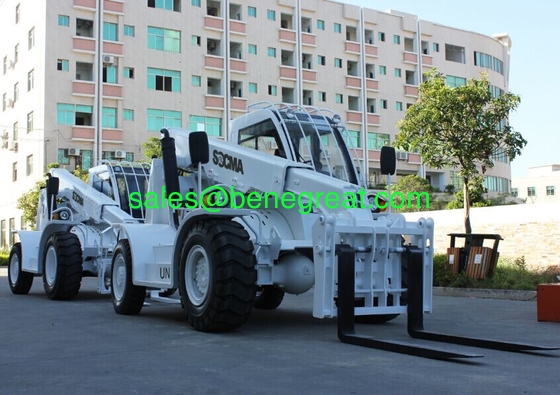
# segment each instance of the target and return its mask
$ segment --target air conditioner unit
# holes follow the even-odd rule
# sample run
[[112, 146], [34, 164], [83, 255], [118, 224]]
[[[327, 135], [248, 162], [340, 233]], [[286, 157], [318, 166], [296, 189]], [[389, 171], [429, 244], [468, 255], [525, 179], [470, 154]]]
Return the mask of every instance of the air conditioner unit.
[[115, 158], [118, 159], [125, 159], [126, 157], [126, 151], [122, 150], [116, 150], [115, 153]]
[[408, 158], [408, 152], [404, 151], [397, 151], [396, 154], [397, 160], [399, 160], [406, 161]]
[[114, 64], [115, 62], [115, 56], [111, 55], [103, 55], [102, 60], [104, 64]]
[[68, 156], [80, 156], [80, 149], [78, 148], [69, 148], [68, 151]]

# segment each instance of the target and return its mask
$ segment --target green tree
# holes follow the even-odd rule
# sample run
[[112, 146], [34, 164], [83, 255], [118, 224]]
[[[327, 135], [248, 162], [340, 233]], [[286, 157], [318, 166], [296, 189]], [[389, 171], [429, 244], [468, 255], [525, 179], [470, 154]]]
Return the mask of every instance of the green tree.
[[447, 86], [445, 76], [434, 68], [425, 73], [425, 80], [419, 87], [418, 101], [408, 109], [406, 115], [398, 124], [399, 131], [396, 137], [395, 146], [414, 152], [419, 152], [426, 166], [438, 169], [447, 168], [458, 168], [463, 181], [464, 215], [465, 233], [472, 233], [470, 221], [470, 205], [468, 185], [471, 179], [484, 174], [486, 169], [494, 166], [492, 155], [502, 148], [511, 161], [520, 154], [527, 141], [507, 123], [508, 116], [520, 104], [520, 97], [509, 92], [497, 97], [493, 97], [486, 74], [482, 73], [480, 79], [469, 79], [465, 85], [454, 87]]
[[[488, 201], [484, 197], [485, 189], [483, 185], [483, 178], [479, 176], [474, 178], [470, 180], [468, 188], [469, 188], [469, 199], [471, 207], [484, 207], [489, 205]], [[463, 188], [455, 193], [454, 200], [450, 201], [447, 206], [448, 209], [455, 209], [464, 208], [464, 193]]]
[[[392, 206], [395, 207], [403, 206], [397, 211], [402, 212], [407, 212], [424, 211], [430, 209], [430, 201], [433, 200], [430, 193], [433, 189], [428, 180], [425, 179], [416, 175], [408, 175], [401, 178], [395, 185], [391, 187], [391, 192]], [[402, 197], [398, 194], [394, 192], [402, 192]]]
[[161, 147], [161, 140], [156, 137], [150, 137], [149, 139], [142, 144], [143, 152], [146, 159], [149, 160], [154, 157], [161, 158], [162, 154]]
[[[20, 196], [17, 202], [17, 209], [22, 210], [23, 221], [27, 224], [34, 230], [36, 226], [37, 209], [38, 209], [40, 190], [46, 186], [45, 180], [41, 180], [36, 182], [33, 188]], [[76, 168], [73, 173], [77, 177], [87, 183], [89, 176], [88, 172], [80, 168]], [[61, 166], [57, 163], [50, 163], [47, 167], [47, 172], [52, 168], [58, 168]]]

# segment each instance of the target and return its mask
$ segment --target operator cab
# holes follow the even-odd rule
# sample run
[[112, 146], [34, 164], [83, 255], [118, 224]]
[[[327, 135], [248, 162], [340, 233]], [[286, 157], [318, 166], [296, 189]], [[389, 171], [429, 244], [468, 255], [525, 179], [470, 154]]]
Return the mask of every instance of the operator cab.
[[266, 102], [260, 102], [249, 107], [249, 112], [246, 117], [233, 120], [231, 127], [232, 133], [231, 138], [241, 145], [293, 161], [307, 164], [317, 172], [346, 181], [359, 186], [365, 186], [358, 173], [356, 168], [359, 164], [357, 153], [352, 158], [347, 144], [348, 134], [338, 115], [323, 109], [307, 106], [300, 106], [288, 104], [274, 104]]
[[[145, 215], [144, 199], [147, 189], [149, 173], [149, 166], [137, 163], [108, 161], [104, 160], [101, 164], [89, 170], [89, 183], [92, 187], [114, 200], [119, 206], [124, 211], [143, 222]], [[132, 208], [130, 204], [130, 197], [132, 193], [139, 194], [138, 198], [143, 202], [140, 208]]]

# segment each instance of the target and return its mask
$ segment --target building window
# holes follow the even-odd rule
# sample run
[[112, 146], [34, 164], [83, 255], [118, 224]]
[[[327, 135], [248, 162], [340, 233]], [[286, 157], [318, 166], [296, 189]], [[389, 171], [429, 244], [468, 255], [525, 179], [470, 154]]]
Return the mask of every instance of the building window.
[[176, 111], [159, 109], [147, 109], [147, 123], [148, 131], [159, 131], [165, 127], [182, 127], [182, 114], [180, 111]]
[[326, 63], [326, 57], [322, 55], [318, 55], [318, 63], [319, 65], [323, 65], [323, 67]]
[[125, 78], [129, 79], [133, 79], [134, 77], [134, 68], [128, 67], [124, 67], [123, 71], [124, 77]]
[[325, 30], [325, 21], [323, 20], [317, 20], [317, 30]]
[[201, 85], [201, 76], [196, 75], [192, 75], [191, 80], [191, 85], [194, 87], [200, 87]]
[[33, 155], [30, 155], [26, 157], [26, 175], [29, 176], [33, 174]]
[[92, 167], [92, 163], [93, 151], [91, 150], [81, 150], [81, 155], [77, 157], [76, 158], [76, 167], [78, 167], [82, 169], [87, 171], [88, 169]]
[[401, 75], [401, 69], [399, 68], [395, 68], [394, 71], [394, 76], [397, 77], [401, 77], [402, 73]]
[[92, 120], [93, 106], [82, 105], [78, 105], [63, 103], [57, 103], [57, 123], [60, 124], [72, 125], [85, 126], [92, 126]]
[[383, 109], [387, 109], [387, 100], [385, 99], [380, 99], [380, 107]]
[[455, 87], [462, 86], [466, 85], [466, 78], [449, 75], [447, 75], [446, 78], [446, 84], [451, 87]]
[[15, 9], [15, 24], [18, 24], [20, 19], [20, 4], [18, 4]]
[[12, 181], [15, 182], [17, 181], [17, 162], [14, 162], [12, 166]]
[[6, 236], [6, 222], [7, 221], [3, 220], [1, 222], [1, 234], [0, 247], [6, 247], [8, 246]]
[[335, 58], [334, 61], [334, 66], [337, 68], [342, 68], [342, 59], [338, 58]]
[[153, 49], [163, 51], [179, 53], [181, 52], [181, 32], [176, 30], [166, 29], [148, 26], [148, 49]]
[[69, 71], [69, 61], [65, 59], [58, 59], [57, 62], [57, 70], [60, 71]]
[[267, 19], [270, 20], [275, 21], [276, 19], [276, 14], [274, 10], [267, 10]]
[[208, 136], [221, 136], [221, 125], [222, 121], [221, 118], [215, 117], [196, 116], [192, 115], [189, 120], [189, 129], [195, 131], [205, 131]]
[[534, 187], [528, 187], [527, 190], [527, 196], [530, 197], [535, 197], [536, 195], [536, 188]]
[[12, 136], [13, 140], [18, 140], [19, 130], [19, 124], [17, 121], [13, 123], [13, 132]]
[[201, 46], [201, 38], [200, 36], [192, 35], [191, 38], [191, 44], [195, 46]]
[[70, 159], [68, 155], [68, 149], [58, 149], [57, 157], [57, 161], [58, 163], [63, 165], [67, 165], [70, 163]]
[[116, 108], [108, 107], [103, 107], [102, 110], [102, 127], [105, 128], [117, 128], [117, 110]]
[[134, 37], [135, 35], [135, 27], [130, 25], [124, 25], [124, 34], [125, 36], [129, 36]]
[[14, 63], [17, 63], [19, 59], [19, 44], [16, 44], [14, 48]]
[[276, 48], [269, 47], [268, 50], [268, 56], [271, 57], [276, 57]]
[[318, 94], [318, 101], [322, 102], [326, 102], [326, 92], [319, 91]]
[[34, 115], [33, 111], [32, 111], [27, 114], [27, 133], [29, 133], [33, 131], [34, 129]]
[[5, 111], [7, 106], [7, 95], [5, 92], [2, 97], [2, 110]]
[[512, 197], [518, 197], [518, 189], [516, 188], [512, 188], [512, 193], [511, 191]]
[[8, 65], [8, 58], [6, 55], [3, 60], [3, 74], [5, 75], [7, 71]]
[[335, 95], [335, 103], [339, 104], [343, 104], [343, 95], [338, 93], [336, 94]]
[[18, 101], [19, 97], [19, 83], [15, 83], [17, 84], [14, 84], [14, 88], [13, 101], [16, 102]]
[[339, 23], [334, 23], [334, 32], [337, 33], [341, 33], [342, 31], [341, 24]]
[[256, 7], [249, 6], [248, 9], [248, 16], [251, 17], [257, 17], [257, 11]]
[[248, 47], [248, 53], [251, 54], [256, 55], [257, 53], [257, 46], [254, 44], [249, 44]]
[[386, 66], [380, 65], [379, 68], [379, 74], [382, 75], [386, 75]]
[[450, 171], [450, 180], [449, 184], [454, 186], [455, 190], [455, 191], [462, 190], [463, 186], [463, 178], [459, 176], [459, 172], [455, 171]]
[[385, 40], [385, 33], [383, 32], [378, 32], [378, 41], [380, 41], [384, 42]]
[[181, 12], [181, 0], [148, 0], [148, 7], [152, 8], [156, 8], [170, 10], [177, 12]]
[[130, 109], [124, 109], [123, 112], [123, 120], [128, 121], [134, 121], [134, 110]]
[[33, 89], [34, 87], [34, 70], [30, 70], [32, 71], [28, 72], [28, 80], [27, 91], [29, 91]]
[[117, 83], [117, 68], [114, 66], [103, 66], [103, 74], [102, 79], [104, 83]]
[[127, 152], [125, 157], [125, 161], [129, 162], [133, 162], [134, 160], [134, 153], [132, 152]]
[[114, 23], [104, 22], [103, 25], [103, 40], [110, 41], [118, 41], [118, 25]]
[[58, 15], [58, 25], [61, 26], [65, 27], [69, 27], [69, 16], [65, 15]]
[[368, 132], [368, 149], [374, 149], [379, 150], [384, 146], [388, 146], [390, 143], [390, 138], [389, 134], [377, 133], [372, 132]]
[[394, 44], [399, 44], [400, 46], [400, 36], [398, 35], [393, 35], [393, 40]]
[[433, 52], [439, 52], [439, 43], [435, 43], [434, 41], [433, 46]]
[[148, 68], [148, 74], [147, 85], [148, 89], [153, 90], [173, 92], [180, 92], [180, 71], [175, 71], [162, 69]]
[[360, 131], [348, 130], [347, 133], [348, 134], [347, 143], [350, 146], [354, 148], [360, 148], [361, 144], [360, 143]]
[[268, 94], [272, 96], [276, 96], [277, 94], [277, 86], [273, 85], [268, 85]]
[[201, 0], [191, 0], [191, 5], [197, 7], [201, 7]]
[[555, 196], [555, 186], [546, 186], [546, 196]]
[[9, 221], [8, 237], [10, 246], [14, 244], [14, 235], [13, 230], [15, 230], [15, 218], [10, 218]]
[[257, 93], [257, 84], [252, 82], [250, 82], [248, 86], [248, 92], [251, 93]]
[[463, 47], [450, 44], [445, 44], [445, 57], [447, 61], [451, 61], [465, 64], [465, 48]]
[[403, 111], [403, 103], [398, 101], [396, 103], [396, 110], [399, 111]]
[[28, 48], [29, 50], [33, 48], [35, 43], [35, 39], [34, 26], [28, 33]]

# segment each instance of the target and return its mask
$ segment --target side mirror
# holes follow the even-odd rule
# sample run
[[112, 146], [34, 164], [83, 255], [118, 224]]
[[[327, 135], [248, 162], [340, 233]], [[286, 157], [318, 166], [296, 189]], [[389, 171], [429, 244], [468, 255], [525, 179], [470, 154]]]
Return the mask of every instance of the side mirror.
[[394, 175], [396, 170], [396, 152], [394, 147], [386, 146], [381, 147], [380, 160], [381, 174], [388, 175]]
[[201, 131], [197, 132], [191, 132], [189, 135], [189, 150], [191, 161], [194, 166], [198, 165], [199, 163], [204, 164], [208, 163], [209, 159], [209, 148], [208, 137], [206, 132]]
[[48, 174], [48, 179], [47, 177], [46, 184], [47, 194], [50, 195], [58, 195], [59, 191], [59, 178], [55, 177], [52, 177], [51, 174]]

